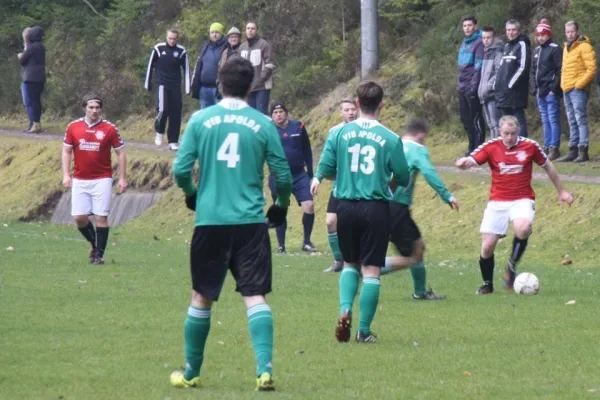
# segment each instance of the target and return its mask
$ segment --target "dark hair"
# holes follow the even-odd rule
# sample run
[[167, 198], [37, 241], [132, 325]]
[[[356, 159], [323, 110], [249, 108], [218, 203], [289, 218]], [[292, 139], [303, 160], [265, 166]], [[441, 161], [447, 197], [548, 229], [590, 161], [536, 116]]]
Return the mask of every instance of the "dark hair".
[[466, 21], [472, 21], [475, 25], [477, 24], [477, 20], [475, 16], [471, 14], [465, 16], [461, 19], [461, 23], [464, 23]]
[[382, 101], [384, 92], [382, 87], [376, 83], [371, 81], [363, 83], [359, 85], [356, 92], [357, 94], [359, 105], [361, 110], [367, 113], [374, 113], [377, 109]]
[[169, 28], [167, 31], [167, 33], [170, 32], [176, 34], [179, 38], [179, 31], [175, 28]]
[[85, 108], [87, 107], [89, 101], [97, 101], [100, 105], [101, 109], [103, 107], [103, 103], [101, 97], [96, 94], [92, 92], [91, 93], [87, 93], [82, 99], [82, 107]]
[[255, 25], [257, 32], [258, 30], [258, 25], [257, 23], [253, 21], [250, 21], [246, 23], [246, 28], [247, 26], [247, 25], [251, 24]]
[[254, 78], [254, 69], [250, 61], [238, 56], [234, 56], [228, 60], [219, 72], [219, 80], [223, 94], [224, 95], [233, 97], [244, 98], [247, 96]]
[[405, 123], [405, 133], [412, 135], [421, 133], [425, 133], [425, 134], [429, 132], [429, 126], [427, 122], [423, 119], [418, 117], [412, 117]]
[[483, 33], [484, 32], [492, 32], [494, 36], [496, 36], [496, 32], [495, 28], [490, 25], [487, 25], [482, 28]]

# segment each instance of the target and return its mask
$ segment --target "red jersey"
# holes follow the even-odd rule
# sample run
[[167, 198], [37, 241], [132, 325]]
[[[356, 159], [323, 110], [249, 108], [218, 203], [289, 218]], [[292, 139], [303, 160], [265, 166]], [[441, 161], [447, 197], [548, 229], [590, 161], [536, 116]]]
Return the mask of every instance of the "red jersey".
[[504, 145], [501, 138], [493, 139], [485, 143], [472, 152], [470, 156], [478, 165], [488, 162], [492, 173], [492, 180], [490, 192], [490, 201], [512, 201], [522, 199], [535, 199], [535, 192], [531, 186], [533, 166], [533, 162], [541, 166], [546, 163], [547, 157], [537, 142], [527, 138], [519, 137], [515, 145], [509, 148]]
[[94, 124], [90, 125], [86, 122], [85, 117], [72, 122], [68, 125], [63, 143], [67, 146], [73, 147], [74, 159], [74, 178], [84, 180], [93, 180], [112, 177], [112, 173], [111, 152], [112, 148], [119, 149], [123, 147], [124, 143], [117, 128], [111, 123], [102, 119]]

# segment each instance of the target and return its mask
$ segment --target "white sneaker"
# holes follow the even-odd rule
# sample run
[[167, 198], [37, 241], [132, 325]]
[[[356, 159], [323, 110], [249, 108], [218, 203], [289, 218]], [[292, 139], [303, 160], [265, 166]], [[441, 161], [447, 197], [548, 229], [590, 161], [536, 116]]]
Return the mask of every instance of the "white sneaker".
[[155, 144], [158, 146], [162, 145], [163, 139], [164, 134], [156, 133], [155, 138]]
[[169, 143], [168, 148], [169, 146], [169, 150], [173, 151], [177, 151], [178, 149], [179, 148], [177, 143]]

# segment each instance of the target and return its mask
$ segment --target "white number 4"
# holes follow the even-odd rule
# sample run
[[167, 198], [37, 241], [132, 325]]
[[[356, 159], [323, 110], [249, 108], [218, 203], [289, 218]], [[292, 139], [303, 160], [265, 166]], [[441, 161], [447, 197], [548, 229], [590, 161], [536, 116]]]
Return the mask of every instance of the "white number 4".
[[219, 149], [217, 153], [217, 160], [222, 161], [227, 161], [227, 168], [235, 168], [240, 160], [240, 157], [238, 152], [239, 134], [237, 133], [229, 133], [223, 143]]

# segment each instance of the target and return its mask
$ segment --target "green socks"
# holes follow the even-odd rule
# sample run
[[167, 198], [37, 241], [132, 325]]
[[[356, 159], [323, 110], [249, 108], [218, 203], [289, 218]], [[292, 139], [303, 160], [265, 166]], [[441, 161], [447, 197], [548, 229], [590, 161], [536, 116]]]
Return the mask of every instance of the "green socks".
[[250, 334], [254, 349], [257, 366], [256, 373], [258, 377], [264, 373], [272, 373], [273, 339], [273, 316], [269, 305], [265, 303], [261, 303], [247, 309], [247, 315]]
[[353, 311], [352, 310], [354, 299], [358, 290], [359, 277], [359, 273], [357, 269], [353, 267], [344, 267], [340, 275], [339, 285], [340, 299], [340, 316], [347, 310]]
[[328, 232], [328, 239], [330, 248], [333, 256], [336, 261], [342, 261], [342, 256], [341, 251], [339, 245], [338, 236], [337, 232]]
[[198, 308], [190, 306], [188, 310], [188, 315], [185, 324], [185, 356], [186, 360], [185, 373], [185, 379], [190, 380], [199, 375], [203, 360], [205, 344], [210, 330], [210, 322], [211, 310]]
[[380, 279], [373, 277], [365, 277], [363, 280], [363, 285], [360, 293], [359, 300], [360, 315], [359, 322], [359, 330], [362, 334], [367, 335], [370, 333], [370, 326], [373, 320], [377, 310], [380, 288]]
[[426, 269], [423, 261], [418, 263], [411, 266], [410, 269], [413, 281], [414, 294], [418, 295], [422, 295], [426, 293]]

